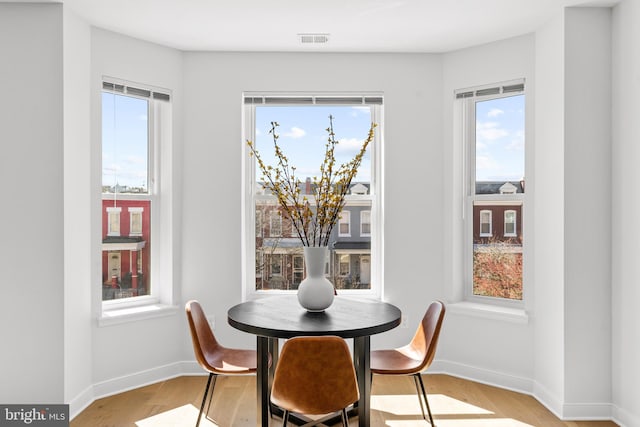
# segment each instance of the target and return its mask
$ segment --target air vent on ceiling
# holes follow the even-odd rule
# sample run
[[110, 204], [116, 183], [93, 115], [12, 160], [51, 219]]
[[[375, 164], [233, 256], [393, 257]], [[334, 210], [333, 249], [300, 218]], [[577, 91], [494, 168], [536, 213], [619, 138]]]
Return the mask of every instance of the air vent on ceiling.
[[329, 34], [298, 34], [299, 39], [302, 44], [323, 44], [328, 42], [329, 40]]

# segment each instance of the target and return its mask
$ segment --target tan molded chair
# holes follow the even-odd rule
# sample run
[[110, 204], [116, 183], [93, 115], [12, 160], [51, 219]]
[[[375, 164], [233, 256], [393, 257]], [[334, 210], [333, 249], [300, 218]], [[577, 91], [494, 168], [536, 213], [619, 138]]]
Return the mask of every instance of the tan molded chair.
[[409, 375], [413, 376], [424, 420], [426, 419], [418, 385], [419, 383], [428, 413], [430, 425], [434, 426], [433, 420], [421, 374], [425, 370], [430, 366], [433, 361], [441, 328], [445, 313], [445, 305], [439, 301], [431, 303], [410, 343], [403, 347], [390, 350], [379, 350], [371, 351], [370, 358], [371, 374], [388, 375]]
[[342, 338], [335, 336], [319, 336], [317, 337], [297, 337], [287, 340], [283, 346], [275, 372], [271, 393], [271, 402], [284, 410], [283, 426], [287, 425], [290, 413], [310, 415], [320, 415], [341, 412], [343, 426], [348, 426], [346, 407], [359, 400], [359, 394], [354, 366], [347, 344]]
[[194, 351], [197, 360], [200, 365], [209, 375], [196, 425], [198, 427], [200, 422], [206, 399], [210, 389], [209, 405], [207, 409], [207, 414], [210, 408], [216, 381], [218, 375], [244, 375], [256, 372], [257, 354], [255, 350], [243, 350], [226, 348], [218, 343], [211, 329], [205, 314], [200, 304], [193, 300], [188, 302], [185, 307], [191, 334]]

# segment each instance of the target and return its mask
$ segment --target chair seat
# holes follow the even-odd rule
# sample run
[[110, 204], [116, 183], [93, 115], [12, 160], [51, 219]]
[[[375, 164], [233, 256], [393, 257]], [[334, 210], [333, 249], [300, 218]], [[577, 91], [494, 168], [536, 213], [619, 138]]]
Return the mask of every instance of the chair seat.
[[371, 372], [375, 374], [396, 375], [410, 375], [418, 372], [422, 370], [424, 363], [424, 354], [414, 351], [409, 345], [401, 348], [388, 350], [379, 350], [371, 351], [370, 356], [370, 360]]
[[213, 354], [206, 354], [206, 361], [209, 366], [211, 372], [218, 374], [242, 374], [255, 373], [257, 369], [257, 356], [256, 351], [252, 350], [224, 348], [219, 348], [217, 352]]

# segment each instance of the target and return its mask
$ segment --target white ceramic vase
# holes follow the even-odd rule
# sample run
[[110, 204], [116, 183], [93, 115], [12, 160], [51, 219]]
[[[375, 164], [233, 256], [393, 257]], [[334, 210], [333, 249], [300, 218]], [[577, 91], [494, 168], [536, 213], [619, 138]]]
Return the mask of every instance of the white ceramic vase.
[[304, 254], [306, 277], [301, 282], [299, 286], [297, 295], [300, 305], [308, 311], [313, 312], [321, 312], [328, 308], [332, 303], [334, 299], [334, 286], [324, 275], [325, 264], [328, 251], [328, 247], [308, 247], [304, 246]]

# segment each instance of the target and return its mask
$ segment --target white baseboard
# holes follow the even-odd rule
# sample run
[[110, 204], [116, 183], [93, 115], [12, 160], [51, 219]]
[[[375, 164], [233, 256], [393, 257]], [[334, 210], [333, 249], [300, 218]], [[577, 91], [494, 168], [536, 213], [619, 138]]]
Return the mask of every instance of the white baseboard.
[[[528, 378], [480, 368], [455, 362], [440, 360], [435, 360], [427, 373], [441, 373], [529, 395], [535, 398], [561, 420], [613, 420], [622, 427], [640, 426], [640, 421], [638, 416], [608, 403], [590, 404], [566, 404], [539, 384]], [[142, 371], [97, 383], [87, 388], [70, 401], [70, 419], [74, 418], [95, 400], [173, 378], [185, 375], [206, 375], [196, 361], [182, 361]]]
[[640, 414], [633, 414], [628, 411], [613, 405], [612, 408], [612, 420], [621, 427], [633, 427], [640, 426]]
[[563, 406], [561, 398], [547, 389], [538, 382], [534, 382], [532, 391], [531, 395], [556, 416], [561, 419], [563, 410], [562, 406]]
[[[559, 397], [550, 392], [541, 385], [531, 379], [454, 362], [436, 359], [429, 369], [428, 373], [442, 373], [509, 390], [531, 395], [561, 420], [611, 420], [614, 416], [613, 406], [608, 403], [563, 403]], [[620, 415], [615, 418], [624, 420], [629, 419], [633, 421], [634, 417], [620, 410]], [[625, 424], [632, 426], [640, 426], [640, 423], [625, 422]]]
[[74, 418], [91, 404], [95, 399], [93, 392], [93, 385], [85, 389], [69, 402], [69, 413], [70, 419]]
[[435, 360], [429, 369], [428, 373], [440, 373], [454, 376], [497, 387], [531, 395], [533, 388], [533, 381], [527, 378], [522, 377], [485, 369], [450, 361], [440, 360]]
[[171, 364], [157, 367], [104, 381], [94, 384], [93, 388], [95, 399], [104, 397], [141, 387], [161, 381], [182, 375], [182, 363], [178, 362]]
[[96, 400], [105, 397], [120, 393], [173, 378], [185, 375], [206, 375], [196, 361], [182, 361], [138, 372], [97, 383], [87, 388], [69, 402], [70, 419], [74, 418], [87, 407]]
[[572, 404], [565, 403], [563, 406], [563, 411], [561, 419], [574, 421], [589, 420], [597, 421], [610, 420], [612, 419], [612, 405], [608, 403], [570, 403]]

